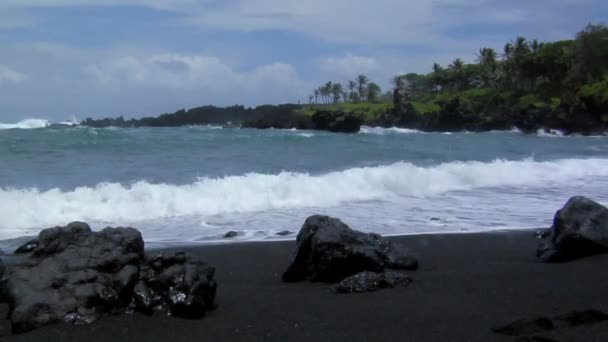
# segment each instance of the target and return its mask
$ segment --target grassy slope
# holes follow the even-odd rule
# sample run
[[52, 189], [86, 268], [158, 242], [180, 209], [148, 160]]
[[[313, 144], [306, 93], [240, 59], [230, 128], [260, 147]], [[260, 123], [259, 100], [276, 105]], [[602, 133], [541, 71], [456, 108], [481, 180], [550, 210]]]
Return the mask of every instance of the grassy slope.
[[[316, 104], [306, 105], [295, 112], [299, 114], [312, 115], [319, 110], [334, 111], [341, 111], [355, 114], [361, 116], [366, 121], [372, 121], [378, 118], [384, 113], [389, 112], [393, 109], [393, 104], [389, 102], [374, 103], [366, 102], [361, 102], [359, 103], [349, 103], [327, 104]], [[413, 105], [416, 110], [421, 113], [426, 113], [439, 111], [440, 107], [434, 103], [413, 102]]]

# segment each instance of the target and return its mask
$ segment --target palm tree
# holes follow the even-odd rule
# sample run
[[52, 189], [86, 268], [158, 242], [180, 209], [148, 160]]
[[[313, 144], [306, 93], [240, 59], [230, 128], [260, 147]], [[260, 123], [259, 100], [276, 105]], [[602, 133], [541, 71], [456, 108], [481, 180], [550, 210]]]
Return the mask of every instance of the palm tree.
[[514, 83], [512, 84], [517, 88], [521, 88], [527, 85], [532, 83], [530, 79], [526, 73], [526, 65], [529, 60], [531, 54], [530, 45], [526, 38], [519, 36], [512, 44], [513, 48], [511, 61], [512, 63], [511, 68], [511, 72], [513, 76]]
[[366, 95], [365, 92], [366, 86], [369, 81], [368, 77], [366, 75], [362, 74], [357, 77], [358, 91], [359, 95], [361, 100], [364, 100]]
[[381, 90], [380, 86], [373, 82], [370, 82], [367, 88], [367, 97], [368, 101], [372, 102], [377, 101], [380, 94], [381, 94]]
[[393, 76], [392, 82], [394, 89], [401, 91], [403, 91], [404, 87], [405, 87], [405, 83], [402, 75], [398, 75], [394, 77]]
[[526, 38], [519, 36], [513, 45], [514, 55], [515, 58], [521, 58], [530, 53], [530, 46]]
[[438, 63], [434, 63], [433, 66], [433, 72], [436, 73], [440, 72], [442, 69], [442, 68]]
[[438, 91], [443, 88], [445, 87], [445, 74], [443, 68], [438, 63], [434, 63], [433, 66], [433, 72], [430, 76], [431, 84], [432, 82], [432, 87], [434, 91]]
[[449, 66], [449, 68], [454, 70], [458, 71], [462, 70], [464, 66], [464, 62], [460, 58], [456, 58]]
[[545, 44], [540, 42], [536, 39], [535, 39], [530, 43], [530, 47], [533, 53], [537, 53], [543, 48]]
[[465, 81], [466, 76], [464, 72], [464, 63], [461, 58], [456, 58], [448, 67], [451, 72], [451, 82], [453, 87], [458, 90], [463, 90], [465, 85], [466, 79]]
[[357, 87], [357, 82], [355, 81], [350, 80], [348, 84], [349, 93], [349, 97], [352, 102], [355, 102], [355, 90]]
[[348, 81], [348, 91], [349, 91], [348, 95], [349, 99], [353, 102], [355, 102], [355, 89], [357, 89], [357, 82], [355, 81]]
[[320, 94], [320, 91], [317, 89], [314, 90], [314, 95], [315, 103], [319, 104], [318, 103], [318, 98]]
[[477, 86], [494, 87], [496, 84], [497, 72], [496, 74], [497, 62], [497, 55], [494, 49], [488, 48], [484, 48], [479, 51], [477, 58], [478, 63], [482, 68], [480, 74], [475, 76], [475, 82]]
[[333, 101], [334, 103], [338, 103], [343, 92], [343, 88], [341, 83], [334, 83], [331, 89], [333, 97]]
[[495, 50], [491, 48], [481, 48], [477, 56], [477, 60], [479, 64], [488, 67], [493, 68], [496, 66], [497, 60], [497, 55]]
[[309, 104], [312, 104], [313, 103], [314, 95], [309, 95]]
[[322, 98], [323, 103], [327, 103], [328, 93], [326, 86], [320, 86], [318, 90]]
[[324, 88], [326, 96], [326, 102], [329, 103], [331, 102], [332, 93], [333, 83], [330, 81], [328, 81], [324, 86]]
[[507, 61], [511, 60], [511, 59], [513, 55], [513, 46], [511, 42], [507, 42], [509, 43], [506, 43], [503, 49], [503, 56], [502, 54], [503, 60]]

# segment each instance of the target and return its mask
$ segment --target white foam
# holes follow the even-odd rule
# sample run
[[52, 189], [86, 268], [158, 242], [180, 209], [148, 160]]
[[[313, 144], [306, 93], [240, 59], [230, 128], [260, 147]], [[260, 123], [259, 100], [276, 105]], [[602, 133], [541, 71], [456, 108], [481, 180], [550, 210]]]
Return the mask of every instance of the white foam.
[[219, 125], [205, 124], [207, 125], [191, 125], [187, 127], [190, 128], [201, 129], [210, 130], [219, 130], [224, 129], [224, 127]]
[[360, 133], [365, 134], [383, 135], [392, 134], [408, 134], [425, 133], [418, 130], [394, 127], [386, 128], [379, 127], [361, 126]]
[[0, 238], [22, 235], [24, 228], [53, 226], [76, 220], [122, 224], [130, 224], [148, 220], [174, 218], [192, 215], [204, 217], [218, 214], [256, 212], [277, 209], [310, 208], [325, 208], [342, 204], [376, 200], [389, 201], [401, 198], [425, 197], [457, 190], [510, 186], [537, 186], [550, 183], [567, 184], [573, 180], [608, 176], [608, 159], [565, 159], [540, 163], [532, 160], [512, 161], [499, 160], [487, 163], [481, 162], [452, 162], [430, 167], [422, 167], [404, 162], [386, 166], [356, 168], [320, 175], [284, 172], [275, 175], [251, 173], [246, 175], [217, 178], [202, 178], [189, 185], [153, 184], [143, 181], [128, 186], [115, 183], [105, 183], [92, 187], [79, 187], [70, 191], [26, 189], [0, 189]]
[[0, 123], [0, 130], [13, 129], [33, 129], [44, 128], [49, 126], [49, 121], [44, 119], [26, 119], [16, 123]]
[[562, 131], [554, 129], [544, 130], [546, 129], [540, 129], [538, 130], [537, 131], [537, 135], [541, 137], [564, 137], [565, 135], [566, 134]]

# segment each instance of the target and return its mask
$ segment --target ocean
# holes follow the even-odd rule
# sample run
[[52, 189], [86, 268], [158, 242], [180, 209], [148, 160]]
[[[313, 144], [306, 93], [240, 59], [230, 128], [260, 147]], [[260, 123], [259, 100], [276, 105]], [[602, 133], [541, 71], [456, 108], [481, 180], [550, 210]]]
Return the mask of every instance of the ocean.
[[363, 127], [360, 134], [349, 135], [315, 131], [238, 129], [209, 126], [170, 128], [120, 128], [48, 127], [44, 120], [29, 120], [14, 124], [0, 124], [0, 237], [6, 249], [18, 237], [36, 235], [41, 229], [74, 221], [86, 221], [95, 229], [111, 226], [133, 226], [141, 231], [148, 245], [196, 244], [223, 241], [225, 232], [234, 231], [239, 235], [230, 241], [294, 239], [296, 235], [278, 236], [278, 232], [286, 230], [296, 233], [308, 215], [323, 214], [338, 217], [355, 229], [390, 235], [523, 229], [550, 226], [554, 213], [573, 195], [583, 195], [604, 203], [608, 202], [608, 137], [561, 136], [558, 132], [525, 135], [517, 131], [478, 133], [424, 133], [409, 129]]

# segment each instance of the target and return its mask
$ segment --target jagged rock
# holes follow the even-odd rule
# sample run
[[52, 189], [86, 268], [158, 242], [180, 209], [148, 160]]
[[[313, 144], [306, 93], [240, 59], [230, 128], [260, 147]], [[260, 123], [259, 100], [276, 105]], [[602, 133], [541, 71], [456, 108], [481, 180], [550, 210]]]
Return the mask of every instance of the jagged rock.
[[76, 222], [64, 227], [59, 227], [43, 230], [38, 237], [39, 244], [21, 261], [8, 269], [2, 283], [2, 290], [9, 304], [9, 315], [14, 333], [24, 332], [45, 325], [62, 321], [79, 324], [92, 322], [106, 315], [122, 313], [134, 309], [149, 313], [155, 309], [165, 310], [172, 315], [186, 317], [200, 317], [204, 311], [212, 309], [216, 286], [213, 280], [214, 269], [201, 262], [192, 261], [184, 254], [145, 258], [144, 243], [140, 232], [132, 228], [107, 228], [99, 232], [92, 232], [88, 224]]
[[363, 120], [355, 115], [350, 113], [326, 111], [319, 111], [312, 116], [312, 121], [316, 130], [325, 130], [333, 132], [348, 133], [356, 133], [360, 131]]
[[346, 278], [331, 289], [335, 293], [345, 294], [356, 293], [369, 292], [387, 288], [404, 287], [408, 286], [413, 281], [410, 277], [406, 275], [394, 272], [377, 273], [365, 271]]
[[412, 256], [407, 248], [400, 244], [394, 244], [389, 241], [378, 234], [371, 233], [367, 235], [376, 243], [376, 245], [383, 257], [386, 267], [391, 269], [408, 270], [417, 270], [418, 266], [418, 262], [416, 258]]
[[31, 253], [38, 245], [38, 240], [34, 239], [27, 242], [18, 248], [14, 251], [14, 254], [24, 254]]
[[408, 255], [404, 250], [397, 248], [389, 241], [376, 234], [366, 234], [351, 229], [339, 219], [316, 215], [308, 218], [297, 236], [297, 247], [292, 261], [283, 275], [283, 281], [299, 281], [307, 279], [312, 281], [337, 282], [347, 277], [363, 271], [382, 272], [385, 268], [416, 269], [418, 265], [416, 259]]
[[549, 262], [562, 262], [594, 254], [608, 252], [608, 209], [600, 204], [587, 198], [578, 196], [570, 199], [563, 208], [556, 213], [552, 227], [546, 232], [540, 236], [543, 240], [537, 250], [537, 255], [542, 261]]
[[145, 313], [149, 313], [155, 308], [165, 309], [172, 316], [188, 318], [201, 318], [207, 310], [212, 310], [215, 306], [214, 300], [216, 291], [216, 284], [213, 280], [215, 269], [200, 261], [194, 261], [184, 253], [176, 253], [169, 255], [161, 253], [147, 259], [140, 272], [140, 279], [135, 286], [133, 298], [133, 309]]

